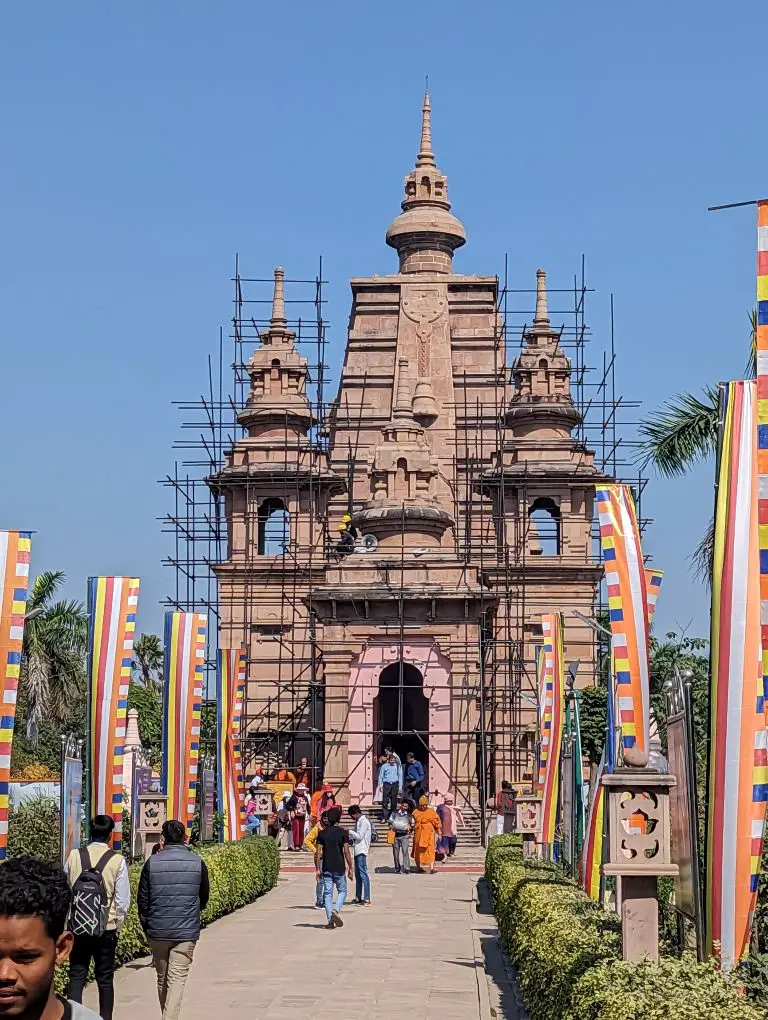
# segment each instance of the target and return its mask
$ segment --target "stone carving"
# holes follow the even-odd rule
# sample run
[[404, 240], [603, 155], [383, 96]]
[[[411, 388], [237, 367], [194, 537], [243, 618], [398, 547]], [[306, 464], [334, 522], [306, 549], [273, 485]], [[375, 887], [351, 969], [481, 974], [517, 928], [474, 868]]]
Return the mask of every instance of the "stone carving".
[[406, 317], [416, 324], [416, 333], [418, 345], [418, 377], [426, 377], [429, 373], [429, 342], [433, 334], [433, 325], [444, 312], [446, 307], [446, 299], [439, 286], [425, 286], [423, 287], [409, 287], [402, 300], [402, 307]]
[[621, 853], [630, 860], [641, 856], [650, 861], [660, 853], [660, 835], [664, 827], [658, 798], [649, 790], [638, 791], [626, 791], [621, 794], [618, 815], [622, 830], [619, 836]]

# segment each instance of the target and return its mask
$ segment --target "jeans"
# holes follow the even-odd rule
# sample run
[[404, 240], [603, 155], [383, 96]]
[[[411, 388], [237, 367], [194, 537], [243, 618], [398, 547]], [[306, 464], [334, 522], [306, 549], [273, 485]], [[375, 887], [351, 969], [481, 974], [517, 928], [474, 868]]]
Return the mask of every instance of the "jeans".
[[160, 940], [148, 938], [157, 975], [158, 997], [162, 1014], [162, 1020], [179, 1020], [183, 994], [196, 945], [195, 941]]
[[91, 958], [94, 962], [95, 979], [98, 987], [99, 999], [99, 1012], [103, 1020], [112, 1020], [114, 1001], [113, 979], [115, 968], [115, 956], [118, 934], [116, 930], [107, 930], [100, 936], [75, 936], [70, 961], [70, 971], [67, 998], [82, 1004], [83, 987], [87, 981]]
[[405, 833], [401, 835], [396, 834], [393, 845], [393, 853], [395, 870], [409, 873], [410, 869], [410, 838], [409, 834]]
[[384, 783], [383, 787], [382, 810], [383, 818], [386, 819], [397, 810], [398, 783]]
[[[323, 873], [322, 879], [324, 886], [324, 902], [325, 910], [328, 922], [331, 921], [333, 912], [340, 913], [341, 909], [346, 898], [347, 890], [347, 882], [345, 874], [337, 874]], [[337, 893], [337, 898], [335, 906], [333, 903], [333, 891], [335, 886]]]
[[370, 902], [370, 882], [367, 864], [367, 855], [363, 854], [357, 854], [354, 858], [355, 888], [355, 897], [358, 902]]
[[324, 883], [322, 878], [316, 881], [316, 896], [315, 905], [319, 907], [324, 906]]

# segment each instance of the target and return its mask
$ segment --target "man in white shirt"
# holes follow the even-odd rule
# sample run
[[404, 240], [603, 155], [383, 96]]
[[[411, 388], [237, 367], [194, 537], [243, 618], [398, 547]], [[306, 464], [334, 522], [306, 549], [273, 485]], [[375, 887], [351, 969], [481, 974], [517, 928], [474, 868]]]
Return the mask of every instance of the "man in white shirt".
[[101, 870], [108, 903], [108, 914], [106, 928], [100, 936], [75, 935], [70, 961], [70, 974], [67, 996], [72, 1001], [81, 1003], [84, 986], [87, 980], [91, 960], [93, 959], [96, 983], [98, 987], [100, 1016], [105, 1020], [112, 1020], [114, 1001], [113, 981], [115, 966], [115, 955], [118, 935], [130, 906], [130, 884], [126, 862], [122, 855], [111, 850], [108, 843], [114, 829], [114, 820], [110, 816], [97, 815], [90, 822], [90, 840], [86, 847], [71, 851], [65, 867], [70, 889], [74, 886], [83, 869], [83, 854], [93, 868], [106, 857]]
[[367, 865], [367, 857], [372, 839], [372, 827], [368, 818], [363, 814], [359, 805], [354, 804], [347, 810], [354, 826], [349, 832], [349, 837], [354, 849], [354, 869], [356, 889], [355, 902], [360, 905], [370, 906], [371, 902], [370, 893], [370, 880]]

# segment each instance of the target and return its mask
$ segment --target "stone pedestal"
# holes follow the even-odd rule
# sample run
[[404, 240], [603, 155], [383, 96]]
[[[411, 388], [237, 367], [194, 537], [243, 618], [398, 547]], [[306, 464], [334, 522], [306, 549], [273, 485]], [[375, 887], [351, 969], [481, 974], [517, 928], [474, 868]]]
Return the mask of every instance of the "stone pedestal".
[[148, 793], [138, 795], [138, 828], [140, 853], [145, 860], [150, 857], [154, 846], [159, 845], [162, 826], [166, 820], [167, 806], [167, 797], [163, 794]]
[[669, 790], [676, 785], [676, 777], [647, 770], [625, 768], [604, 776], [602, 781], [607, 790], [609, 821], [609, 858], [604, 867], [605, 875], [621, 876], [622, 901], [621, 907], [623, 960], [638, 961], [646, 957], [658, 963], [658, 907], [656, 882], [657, 876], [677, 876], [678, 868], [671, 860], [671, 831], [669, 801]]
[[533, 795], [518, 795], [516, 799], [515, 830], [523, 835], [523, 856], [537, 856], [537, 844], [540, 838], [541, 830], [541, 798]]

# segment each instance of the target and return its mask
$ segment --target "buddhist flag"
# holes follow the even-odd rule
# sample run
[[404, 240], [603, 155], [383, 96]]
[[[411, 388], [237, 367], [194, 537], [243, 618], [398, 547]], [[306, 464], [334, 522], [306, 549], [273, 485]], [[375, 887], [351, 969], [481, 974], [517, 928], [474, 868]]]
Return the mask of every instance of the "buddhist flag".
[[115, 824], [112, 840], [113, 849], [120, 850], [122, 838], [124, 741], [126, 733], [128, 688], [130, 684], [140, 582], [138, 578], [118, 576], [99, 576], [88, 579], [88, 642], [87, 663], [90, 692], [89, 747], [90, 789], [90, 810], [92, 815], [100, 814], [113, 816]]
[[605, 789], [602, 784], [602, 778], [606, 770], [607, 753], [604, 749], [593, 784], [590, 789], [590, 802], [584, 842], [579, 860], [579, 880], [582, 887], [589, 897], [596, 901], [600, 901], [601, 881], [601, 873], [604, 839], [604, 819]]
[[178, 612], [168, 612], [165, 616], [164, 661], [163, 785], [167, 797], [166, 818], [180, 820], [185, 826], [189, 835], [195, 811], [198, 776], [198, 764], [200, 745], [200, 728], [205, 660], [207, 616], [203, 614]]
[[719, 942], [722, 967], [733, 967], [747, 951], [757, 895], [768, 785], [768, 767], [760, 627], [760, 556], [758, 532], [758, 445], [756, 384], [750, 380], [722, 385], [717, 476], [711, 622], [711, 672], [706, 865], [706, 928], [708, 953], [714, 953]]
[[644, 768], [648, 763], [650, 706], [648, 588], [633, 497], [629, 485], [605, 485], [596, 492], [600, 529], [600, 535], [608, 597], [613, 657], [615, 669], [618, 724], [621, 734], [623, 760], [630, 765]]
[[564, 692], [562, 618], [560, 613], [542, 615], [543, 646], [540, 655], [540, 674], [543, 689], [540, 693], [540, 762], [537, 793], [542, 799], [542, 824], [541, 841], [550, 854], [554, 843], [559, 807], [559, 774], [565, 711]]
[[246, 678], [246, 652], [244, 648], [219, 649], [217, 664], [217, 721], [218, 811], [224, 816], [223, 839], [227, 842], [241, 839], [245, 831], [244, 780], [242, 770], [240, 739], [240, 729]]
[[31, 534], [27, 532], [0, 530], [0, 680], [2, 684], [2, 709], [0, 713], [0, 862], [6, 858], [8, 833], [10, 769], [18, 687], [21, 666], [31, 547]]

